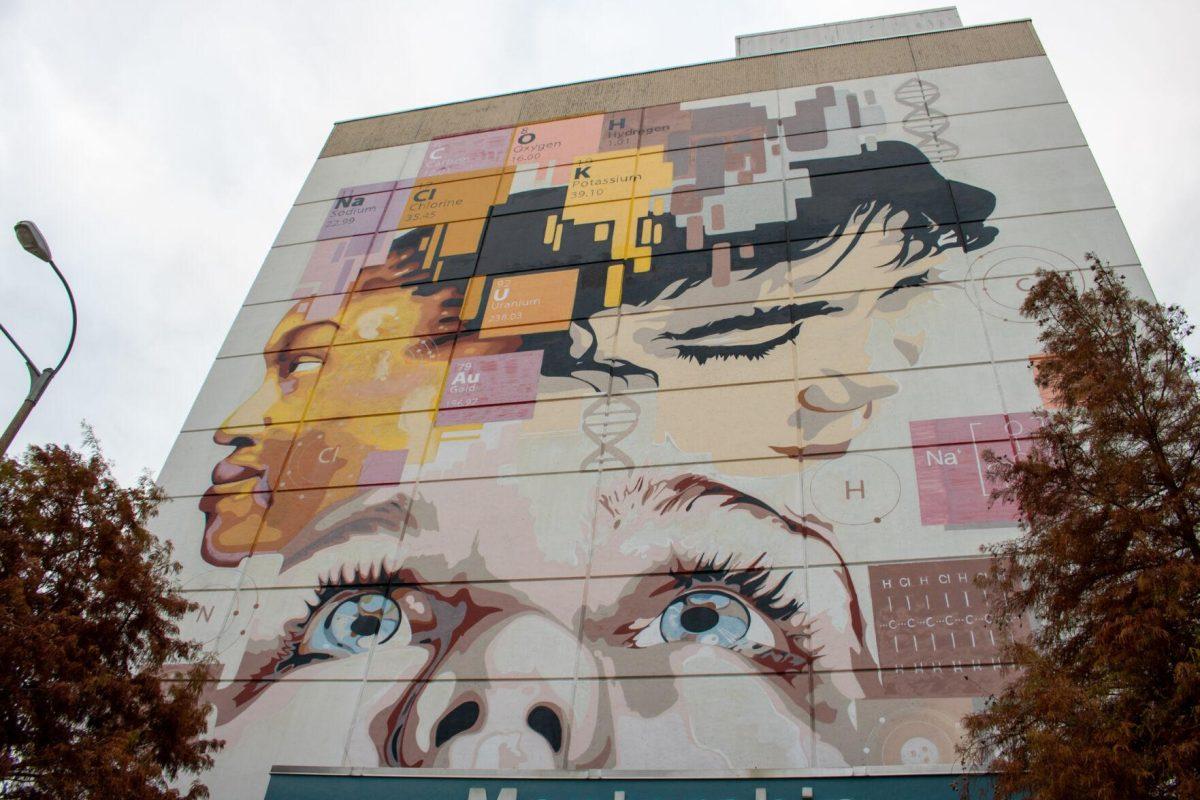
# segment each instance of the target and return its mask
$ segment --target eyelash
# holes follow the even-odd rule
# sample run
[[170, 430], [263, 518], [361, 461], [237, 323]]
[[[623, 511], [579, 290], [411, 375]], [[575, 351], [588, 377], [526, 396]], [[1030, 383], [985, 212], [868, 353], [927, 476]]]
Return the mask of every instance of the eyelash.
[[341, 571], [327, 575], [319, 579], [313, 600], [307, 603], [307, 612], [304, 619], [294, 626], [283, 648], [283, 656], [275, 665], [273, 671], [277, 673], [302, 666], [312, 660], [324, 660], [327, 656], [316, 654], [308, 655], [301, 652], [300, 648], [306, 638], [306, 632], [321, 610], [347, 593], [374, 588], [384, 594], [393, 586], [400, 582], [401, 572], [389, 570], [382, 565], [374, 565], [365, 571], [357, 566], [351, 574]]
[[694, 361], [702, 366], [710, 359], [725, 361], [734, 358], [744, 358], [751, 361], [763, 358], [776, 348], [795, 339], [802, 326], [798, 323], [782, 335], [768, 341], [754, 344], [721, 346], [687, 345], [676, 345], [671, 348], [678, 358]]
[[783, 589], [794, 573], [790, 571], [784, 574], [775, 582], [769, 583], [771, 576], [770, 570], [756, 566], [731, 570], [732, 557], [718, 563], [715, 558], [702, 557], [689, 566], [679, 563], [669, 571], [680, 592], [712, 584], [724, 586], [754, 605], [756, 609], [777, 622], [792, 617], [802, 609], [803, 604], [795, 599], [784, 599]]

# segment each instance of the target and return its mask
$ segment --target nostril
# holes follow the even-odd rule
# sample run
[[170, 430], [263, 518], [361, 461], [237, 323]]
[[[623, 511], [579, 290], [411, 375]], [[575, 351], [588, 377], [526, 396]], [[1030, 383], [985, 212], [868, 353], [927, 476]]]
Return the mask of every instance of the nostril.
[[548, 707], [539, 705], [533, 708], [527, 717], [527, 723], [531, 729], [545, 738], [555, 753], [559, 752], [562, 742], [562, 724], [557, 713]]
[[435, 732], [435, 746], [440, 746], [453, 737], [472, 728], [479, 719], [480, 709], [478, 704], [473, 701], [467, 701], [452, 709], [439, 723]]

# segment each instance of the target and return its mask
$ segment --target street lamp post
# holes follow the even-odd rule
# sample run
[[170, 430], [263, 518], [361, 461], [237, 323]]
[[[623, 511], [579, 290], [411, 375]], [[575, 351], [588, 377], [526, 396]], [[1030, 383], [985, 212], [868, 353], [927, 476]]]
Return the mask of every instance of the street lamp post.
[[25, 421], [53, 378], [63, 366], [73, 347], [77, 328], [77, 314], [75, 301], [69, 285], [62, 273], [53, 261], [49, 247], [37, 226], [32, 221], [22, 221], [13, 226], [18, 240], [25, 250], [49, 264], [65, 289], [70, 303], [72, 318], [69, 342], [60, 360], [54, 367], [39, 370], [25, 351], [1, 323], [0, 330], [23, 358], [30, 377], [30, 389], [25, 399], [0, 439], [0, 457], [5, 453]]

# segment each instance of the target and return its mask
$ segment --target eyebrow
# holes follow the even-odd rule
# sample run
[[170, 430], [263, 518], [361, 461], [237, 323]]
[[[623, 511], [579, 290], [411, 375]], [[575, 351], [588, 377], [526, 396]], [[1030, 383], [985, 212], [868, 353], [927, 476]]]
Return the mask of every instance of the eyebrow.
[[[681, 511], [690, 513], [698, 501], [707, 498], [719, 499], [719, 507], [741, 511], [762, 519], [772, 520], [783, 528], [786, 534], [813, 540], [822, 544], [835, 554], [849, 595], [852, 627], [856, 637], [860, 643], [865, 642], [865, 619], [857, 590], [850, 572], [840, 551], [828, 537], [802, 520], [781, 513], [764, 501], [720, 482], [697, 474], [686, 474], [673, 478], [659, 481], [638, 479], [631, 492], [638, 500], [641, 506], [660, 515]], [[608, 505], [610, 513], [614, 511], [613, 505]]]
[[677, 340], [694, 340], [717, 334], [741, 330], [755, 330], [763, 327], [798, 322], [810, 317], [825, 315], [844, 310], [825, 301], [815, 301], [807, 303], [780, 306], [770, 309], [755, 309], [752, 313], [714, 320], [681, 332], [664, 332], [655, 337], [656, 339]]

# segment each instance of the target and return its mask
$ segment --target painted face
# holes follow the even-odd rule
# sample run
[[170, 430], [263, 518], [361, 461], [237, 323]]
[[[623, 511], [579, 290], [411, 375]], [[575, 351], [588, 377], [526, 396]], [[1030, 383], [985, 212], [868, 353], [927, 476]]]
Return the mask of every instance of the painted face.
[[[930, 294], [921, 287], [933, 277], [940, 257], [928, 257], [897, 266], [905, 246], [901, 230], [906, 218], [902, 213], [890, 219], [888, 225], [854, 236], [837, 237], [811, 255], [789, 263], [785, 260], [741, 279], [736, 272], [726, 280], [756, 282], [760, 294], [757, 302], [721, 305], [722, 290], [705, 281], [680, 293], [672, 286], [658, 299], [642, 306], [624, 308], [618, 331], [617, 356], [631, 363], [623, 380], [630, 390], [660, 388], [655, 394], [657, 434], [689, 453], [714, 452], [706, 437], [735, 426], [746, 440], [762, 443], [760, 456], [840, 453], [877, 413], [879, 404], [899, 388], [882, 370], [911, 366], [919, 356], [924, 336], [905, 321], [913, 304]], [[738, 403], [698, 402], [693, 387], [779, 383], [796, 375], [790, 403], [773, 403], [771, 413], [751, 413]], [[730, 415], [727, 425], [714, 420], [724, 409]]]
[[271, 501], [271, 489], [285, 460], [295, 433], [296, 424], [276, 424], [277, 420], [302, 420], [304, 410], [338, 325], [330, 319], [307, 320], [305, 311], [309, 304], [305, 300], [290, 310], [277, 326], [264, 352], [265, 374], [260, 388], [234, 412], [213, 438], [217, 444], [232, 447], [233, 451], [214, 467], [212, 475], [213, 484], [200, 501], [200, 509], [205, 515], [204, 554], [207, 561], [223, 566], [233, 566], [252, 548], [265, 512]]
[[[332, 532], [320, 526], [330, 508], [361, 504], [367, 487], [399, 483], [422, 460], [426, 437], [433, 422], [458, 325], [463, 285], [460, 281], [407, 287], [388, 286], [360, 291], [324, 318], [312, 319], [313, 301], [302, 301], [282, 318], [266, 348], [263, 385], [229, 418], [213, 439], [235, 449], [213, 469], [213, 485], [200, 503], [206, 515], [205, 556], [221, 566], [235, 563], [253, 547], [259, 552], [307, 549]], [[512, 343], [502, 337], [471, 345], [466, 356], [505, 351]]]
[[[469, 486], [434, 483], [419, 487], [411, 498], [410, 522], [400, 546], [384, 549], [370, 536], [346, 540], [284, 570], [279, 584], [320, 588], [281, 591], [257, 610], [239, 678], [217, 697], [220, 726], [233, 734], [270, 735], [270, 726], [255, 722], [285, 707], [314, 718], [322, 713], [320, 679], [368, 678], [348, 744], [356, 763], [457, 768], [663, 768], [647, 760], [671, 752], [671, 768], [701, 769], [748, 763], [771, 767], [837, 763], [837, 754], [811, 734], [814, 714], [828, 724], [849, 724], [848, 706], [862, 693], [852, 680], [830, 678], [872, 665], [863, 645], [863, 620], [854, 584], [824, 531], [809, 520], [793, 518], [711, 479], [692, 474], [663, 479], [629, 472], [602, 488], [595, 528], [578, 508], [597, 499], [595, 483], [564, 475], [557, 483], [483, 480]], [[820, 681], [839, 688], [814, 704], [814, 685]], [[235, 722], [249, 706], [259, 707], [243, 731]], [[805, 557], [829, 567], [804, 570]]]

